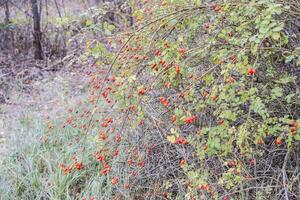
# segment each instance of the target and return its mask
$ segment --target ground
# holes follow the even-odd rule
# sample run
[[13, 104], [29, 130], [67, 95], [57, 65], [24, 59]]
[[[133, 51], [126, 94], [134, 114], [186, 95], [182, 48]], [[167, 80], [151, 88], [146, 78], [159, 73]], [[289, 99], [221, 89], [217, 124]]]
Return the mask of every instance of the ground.
[[[24, 120], [30, 121], [32, 118], [43, 120], [47, 119], [50, 115], [53, 118], [61, 118], [66, 111], [68, 107], [74, 104], [86, 95], [84, 86], [87, 79], [84, 72], [88, 70], [84, 67], [78, 65], [52, 70], [47, 70], [47, 66], [45, 66], [45, 61], [37, 61], [26, 59], [21, 62], [16, 63], [14, 59], [5, 57], [4, 55], [0, 55], [0, 63], [1, 77], [0, 77], [2, 100], [0, 104], [0, 156], [3, 156], [8, 148], [6, 142], [8, 138], [16, 137], [20, 140], [25, 140], [31, 138], [26, 136], [26, 132], [31, 135], [31, 130], [27, 130], [24, 135], [15, 134], [20, 132], [21, 127], [17, 126], [17, 122]], [[9, 67], [15, 71], [10, 71], [8, 67]]]

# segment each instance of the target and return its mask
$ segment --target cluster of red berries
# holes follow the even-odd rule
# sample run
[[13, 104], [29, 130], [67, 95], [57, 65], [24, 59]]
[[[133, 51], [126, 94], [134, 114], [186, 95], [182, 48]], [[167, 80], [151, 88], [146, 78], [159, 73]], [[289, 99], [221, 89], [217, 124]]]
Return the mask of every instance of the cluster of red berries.
[[161, 56], [162, 54], [163, 53], [159, 50], [155, 50], [154, 53], [155, 56]]
[[216, 12], [221, 12], [222, 11], [222, 7], [216, 4], [212, 4], [214, 5], [211, 5], [211, 9], [215, 11]]
[[111, 118], [106, 118], [102, 124], [100, 125], [103, 127], [108, 127], [113, 121], [113, 119]]
[[204, 190], [209, 191], [210, 188], [208, 184], [202, 184], [198, 186], [197, 189], [200, 190]]
[[197, 117], [194, 115], [190, 117], [186, 117], [184, 121], [186, 122], [184, 123], [190, 124], [194, 123], [196, 121]]
[[254, 68], [250, 68], [247, 70], [247, 74], [250, 75], [255, 75], [256, 73], [256, 69]]
[[290, 130], [292, 135], [295, 136], [297, 133], [298, 125], [296, 121], [294, 120], [290, 120], [292, 121], [289, 121]]
[[235, 160], [231, 160], [231, 161], [226, 162], [226, 165], [229, 167], [236, 167], [237, 166], [237, 162]]
[[237, 62], [237, 56], [236, 55], [232, 55], [228, 58], [230, 59], [232, 64], [236, 64]]
[[166, 108], [169, 104], [169, 103], [168, 99], [167, 99], [163, 97], [159, 97], [159, 99], [163, 106], [164, 105]]
[[110, 172], [111, 168], [111, 166], [105, 162], [103, 164], [103, 168], [104, 169], [100, 170], [100, 174], [102, 175], [106, 175]]
[[80, 170], [84, 168], [83, 162], [81, 162], [83, 161], [79, 162], [77, 160], [76, 158], [74, 161], [74, 168], [78, 170]]
[[[114, 93], [116, 92], [112, 87], [108, 86], [104, 88], [102, 93], [101, 94], [102, 96], [109, 105], [111, 102], [111, 100], [109, 98], [109, 93]], [[110, 77], [105, 79], [106, 82], [110, 82], [114, 83], [115, 86], [118, 87], [122, 85], [122, 83], [120, 83], [116, 82], [116, 79], [114, 75], [113, 75]], [[95, 95], [92, 91], [91, 95]], [[102, 84], [102, 82], [99, 82], [99, 84]]]
[[179, 136], [178, 138], [177, 136], [175, 143], [178, 144], [187, 145], [188, 143], [187, 139], [181, 136]]
[[60, 164], [60, 168], [63, 170], [63, 174], [66, 175], [67, 173], [71, 173], [73, 168], [71, 167], [73, 166], [67, 166], [63, 164]]
[[146, 91], [144, 90], [146, 89], [142, 88], [138, 90], [138, 94], [140, 95], [144, 95]]
[[227, 78], [226, 81], [228, 83], [234, 83], [235, 82], [235, 78], [231, 76]]
[[[170, 65], [174, 66], [174, 67], [176, 74], [179, 74], [180, 72], [180, 68], [178, 64], [171, 63], [169, 64], [164, 60], [162, 60], [164, 59], [160, 60], [159, 64], [160, 64], [166, 69], [164, 70], [168, 70], [169, 69], [169, 65]], [[154, 54], [157, 57], [161, 57], [162, 55], [162, 51], [160, 50], [156, 50], [155, 49]], [[186, 49], [184, 48], [179, 48], [178, 51], [181, 55], [184, 55], [186, 53]], [[157, 63], [153, 63], [152, 65], [151, 63], [151, 67], [152, 69], [157, 71], [158, 70], [157, 66], [158, 67]], [[170, 47], [166, 42], [164, 45], [165, 50], [166, 49], [170, 48]]]
[[101, 131], [99, 133], [99, 140], [101, 141], [105, 141], [108, 137], [108, 136], [105, 132]]
[[118, 143], [120, 143], [122, 138], [121, 135], [122, 134], [116, 134], [115, 137], [115, 141]]
[[79, 163], [76, 157], [73, 157], [74, 163], [73, 165], [67, 166], [64, 164], [60, 164], [60, 168], [63, 170], [63, 174], [66, 175], [68, 173], [70, 173], [74, 170], [72, 169], [81, 170], [84, 168], [84, 165], [82, 161], [80, 162]]
[[98, 152], [96, 152], [95, 156], [100, 163], [104, 163], [106, 161], [106, 157], [100, 153]]

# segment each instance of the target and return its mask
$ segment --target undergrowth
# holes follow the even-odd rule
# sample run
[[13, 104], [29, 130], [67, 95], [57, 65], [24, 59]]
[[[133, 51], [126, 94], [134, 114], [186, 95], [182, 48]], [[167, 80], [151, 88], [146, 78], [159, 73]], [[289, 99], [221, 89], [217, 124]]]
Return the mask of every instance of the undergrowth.
[[[90, 74], [88, 89], [90, 95], [84, 106], [71, 108], [64, 122], [56, 124], [50, 121], [47, 128], [38, 128], [43, 137], [33, 145], [26, 146], [24, 150], [13, 154], [4, 160], [5, 179], [10, 187], [9, 194], [24, 199], [205, 199], [299, 199], [299, 142], [300, 138], [299, 83], [299, 37], [292, 35], [291, 18], [296, 16], [300, 6], [294, 1], [287, 2], [272, 0], [241, 1], [201, 1], [197, 0], [183, 1], [147, 1], [130, 1], [136, 21], [134, 27], [123, 27], [115, 30], [116, 24], [106, 24], [104, 33], [107, 43], [103, 43], [103, 39], [94, 38], [86, 41], [86, 54], [82, 55], [83, 59], [93, 64], [94, 72]], [[94, 25], [83, 30], [87, 35], [99, 33]]]

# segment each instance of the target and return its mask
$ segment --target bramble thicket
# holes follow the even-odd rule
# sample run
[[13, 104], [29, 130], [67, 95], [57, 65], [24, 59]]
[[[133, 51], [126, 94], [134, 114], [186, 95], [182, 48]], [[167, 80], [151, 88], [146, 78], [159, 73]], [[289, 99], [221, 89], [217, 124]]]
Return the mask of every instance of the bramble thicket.
[[[26, 159], [16, 154], [3, 160], [8, 172], [12, 177], [7, 181], [12, 187], [10, 194], [21, 199], [191, 199], [300, 199], [299, 165], [300, 161], [300, 77], [299, 15], [300, 5], [298, 1], [264, 0], [203, 1], [199, 0], [134, 0], [129, 3], [132, 13], [132, 19], [123, 13], [116, 11], [115, 17], [116, 23], [101, 22], [94, 20], [104, 12], [95, 7], [85, 18], [85, 23], [80, 34], [73, 37], [81, 37], [86, 50], [79, 57], [91, 70], [86, 74], [89, 78], [86, 88], [88, 95], [86, 99], [69, 108], [63, 122], [48, 119], [40, 143], [29, 151], [33, 158], [29, 168], [23, 165]], [[29, 180], [28, 173], [36, 172]], [[14, 177], [14, 170], [21, 174]]]

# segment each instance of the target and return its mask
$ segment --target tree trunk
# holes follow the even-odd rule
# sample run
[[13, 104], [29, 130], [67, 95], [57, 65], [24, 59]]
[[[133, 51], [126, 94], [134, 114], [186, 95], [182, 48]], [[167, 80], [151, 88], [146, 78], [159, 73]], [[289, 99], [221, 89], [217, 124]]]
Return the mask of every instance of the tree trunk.
[[[2, 1], [3, 4], [0, 5], [3, 6], [4, 10], [4, 15], [5, 13], [3, 24], [4, 24], [3, 37], [2, 39], [1, 37], [0, 44], [1, 42], [0, 48], [2, 48], [6, 50], [9, 50], [10, 48], [10, 38], [9, 36], [11, 31], [10, 30], [9, 23], [10, 25], [10, 16], [9, 1], [8, 0]], [[1, 3], [1, 0], [0, 2]]]
[[59, 16], [60, 18], [61, 19], [62, 19], [62, 15], [60, 11], [59, 6], [56, 0], [54, 0], [55, 5]]
[[5, 10], [5, 20], [4, 22], [7, 26], [10, 22], [10, 13], [8, 0], [6, 0], [4, 4]]
[[34, 39], [33, 43], [35, 50], [34, 55], [35, 59], [43, 60], [43, 54], [41, 42], [42, 35], [41, 31], [40, 22], [40, 16], [38, 7], [38, 3], [37, 0], [31, 0], [31, 4], [33, 17], [33, 35]]

